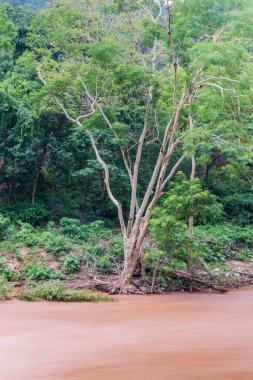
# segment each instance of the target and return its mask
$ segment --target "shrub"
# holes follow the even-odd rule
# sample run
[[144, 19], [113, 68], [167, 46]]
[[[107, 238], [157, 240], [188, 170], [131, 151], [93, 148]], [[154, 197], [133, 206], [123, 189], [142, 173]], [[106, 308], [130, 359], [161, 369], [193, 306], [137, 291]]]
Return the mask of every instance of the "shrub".
[[241, 261], [250, 262], [253, 258], [253, 251], [247, 248], [243, 249], [240, 253], [236, 255], [236, 259]]
[[120, 237], [115, 237], [108, 242], [106, 249], [106, 251], [108, 255], [114, 257], [112, 258], [118, 259], [120, 260], [124, 258], [124, 250], [123, 239]]
[[218, 242], [210, 242], [202, 241], [200, 237], [200, 240], [196, 238], [193, 242], [193, 247], [195, 252], [196, 251], [200, 257], [201, 256], [207, 263], [218, 262], [224, 262], [226, 259], [226, 247]]
[[1, 272], [1, 276], [3, 279], [10, 280], [13, 278], [13, 270], [10, 268], [4, 268]]
[[97, 242], [101, 239], [103, 239], [107, 238], [111, 235], [111, 231], [105, 227], [105, 225], [103, 221], [98, 220], [87, 225], [81, 225], [79, 229], [78, 238], [83, 240], [86, 241]]
[[68, 236], [77, 241], [97, 242], [101, 239], [107, 238], [111, 235], [111, 231], [107, 228], [105, 226], [104, 222], [99, 220], [89, 224], [85, 224], [81, 225], [79, 219], [62, 218], [60, 221], [60, 227], [63, 234]]
[[242, 225], [248, 225], [253, 223], [253, 194], [249, 193], [238, 193], [240, 194], [235, 194], [224, 197], [223, 200], [225, 210], [229, 218]]
[[20, 229], [16, 231], [11, 239], [13, 241], [18, 243], [22, 243], [22, 244], [27, 246], [30, 247], [40, 246], [41, 242], [41, 238], [36, 230], [31, 224], [27, 223], [23, 223], [22, 225], [21, 223]]
[[104, 251], [104, 247], [103, 246], [99, 244], [94, 244], [96, 245], [88, 245], [86, 248], [87, 253], [91, 256], [100, 256], [102, 255]]
[[71, 273], [76, 271], [80, 268], [81, 262], [80, 264], [80, 259], [75, 255], [72, 254], [67, 256], [64, 259], [62, 267], [62, 271], [66, 273]]
[[113, 266], [109, 259], [110, 258], [108, 258], [104, 256], [99, 259], [98, 264], [99, 269], [106, 272], [110, 272], [113, 268]]
[[61, 231], [62, 233], [72, 237], [78, 236], [80, 233], [80, 221], [77, 219], [62, 218], [60, 221], [60, 225]]
[[4, 256], [0, 256], [0, 277], [3, 279], [9, 280], [11, 279], [13, 275], [13, 271], [12, 269], [7, 267], [6, 264], [7, 264], [7, 260]]
[[26, 279], [30, 281], [36, 281], [51, 280], [63, 277], [60, 273], [56, 273], [50, 268], [40, 263], [33, 263], [28, 265], [26, 269]]
[[57, 254], [59, 254], [63, 252], [69, 252], [71, 248], [72, 245], [70, 240], [67, 238], [63, 236], [54, 234], [50, 234], [48, 238], [45, 245], [45, 250], [50, 253]]
[[0, 240], [2, 240], [6, 238], [8, 234], [8, 231], [12, 225], [11, 226], [11, 222], [9, 218], [7, 218], [0, 214]]
[[7, 282], [7, 280], [2, 278], [2, 280], [0, 277], [0, 300], [7, 300], [11, 299], [11, 297], [10, 293], [12, 292], [13, 288], [13, 286]]
[[33, 205], [29, 203], [25, 202], [17, 202], [9, 204], [0, 203], [0, 211], [3, 215], [16, 223], [20, 221], [26, 223], [34, 225], [42, 223], [50, 217], [50, 213], [47, 209], [44, 204], [37, 203]]
[[[224, 261], [231, 256], [234, 257], [234, 252], [239, 251], [244, 247], [244, 249], [252, 247], [253, 243], [253, 226], [244, 227], [236, 226], [226, 223], [226, 224], [214, 226], [207, 226], [195, 227], [194, 233], [195, 235], [194, 247], [204, 258], [207, 262], [211, 262]], [[238, 254], [235, 258], [239, 258]]]
[[89, 302], [108, 301], [112, 301], [112, 299], [106, 296], [97, 294], [93, 294], [87, 290], [75, 291], [71, 291], [63, 284], [59, 282], [48, 282], [50, 283], [38, 284], [32, 284], [28, 286], [23, 290], [19, 293], [18, 298], [22, 300], [30, 301], [43, 300], [51, 301], [74, 302]]
[[46, 227], [48, 231], [53, 231], [54, 230], [56, 226], [54, 221], [50, 221], [47, 223], [47, 227]]

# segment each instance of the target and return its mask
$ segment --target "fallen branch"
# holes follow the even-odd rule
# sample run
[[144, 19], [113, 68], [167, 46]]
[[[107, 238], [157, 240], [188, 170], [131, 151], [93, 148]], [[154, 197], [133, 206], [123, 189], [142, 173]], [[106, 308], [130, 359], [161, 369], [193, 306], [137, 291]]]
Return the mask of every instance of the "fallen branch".
[[212, 283], [198, 279], [194, 277], [189, 273], [181, 270], [175, 270], [174, 272], [173, 270], [172, 276], [173, 276], [184, 281], [189, 284], [191, 288], [195, 287], [198, 291], [199, 289], [200, 288], [196, 285], [202, 285], [205, 289], [207, 288], [215, 291], [222, 292], [222, 293], [225, 292], [229, 291], [229, 289], [222, 287], [213, 283]]

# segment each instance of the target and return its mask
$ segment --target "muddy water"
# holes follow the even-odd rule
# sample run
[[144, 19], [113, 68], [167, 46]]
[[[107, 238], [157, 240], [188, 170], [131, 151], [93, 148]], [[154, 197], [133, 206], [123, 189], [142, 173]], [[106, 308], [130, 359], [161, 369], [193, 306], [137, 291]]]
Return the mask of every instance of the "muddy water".
[[117, 380], [196, 380], [253, 379], [253, 288], [247, 288], [224, 295], [177, 294], [158, 296], [139, 296], [119, 297], [117, 303], [93, 304], [31, 303], [15, 301], [0, 303], [0, 380], [7, 380]]

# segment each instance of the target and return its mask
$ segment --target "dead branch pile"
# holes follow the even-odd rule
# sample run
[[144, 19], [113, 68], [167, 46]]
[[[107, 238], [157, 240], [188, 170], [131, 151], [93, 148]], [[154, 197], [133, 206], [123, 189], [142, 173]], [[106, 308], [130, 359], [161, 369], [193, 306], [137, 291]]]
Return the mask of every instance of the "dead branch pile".
[[194, 291], [192, 290], [209, 291], [221, 292], [223, 293], [229, 291], [229, 289], [221, 286], [212, 282], [212, 281], [207, 280], [199, 279], [195, 277], [191, 274], [185, 271], [181, 270], [174, 270], [171, 276], [182, 281], [182, 285], [186, 291], [187, 290]]

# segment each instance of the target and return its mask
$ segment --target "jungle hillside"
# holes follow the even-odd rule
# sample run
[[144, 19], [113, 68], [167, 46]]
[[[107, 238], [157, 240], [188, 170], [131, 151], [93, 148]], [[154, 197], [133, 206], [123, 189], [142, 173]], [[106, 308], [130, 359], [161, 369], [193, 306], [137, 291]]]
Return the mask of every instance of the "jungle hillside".
[[[9, 298], [13, 286], [25, 287], [21, 299], [92, 300], [92, 293], [87, 293], [83, 289], [98, 290], [110, 293], [159, 293], [177, 290], [225, 292], [231, 288], [253, 283], [253, 5], [251, 0], [176, 0], [172, 1], [146, 0], [63, 0], [43, 1], [9, 0], [0, 3], [0, 299]], [[75, 299], [71, 289], [81, 289]]]

